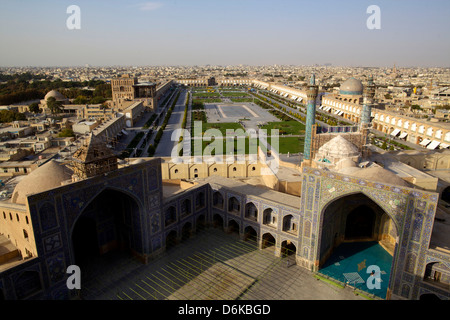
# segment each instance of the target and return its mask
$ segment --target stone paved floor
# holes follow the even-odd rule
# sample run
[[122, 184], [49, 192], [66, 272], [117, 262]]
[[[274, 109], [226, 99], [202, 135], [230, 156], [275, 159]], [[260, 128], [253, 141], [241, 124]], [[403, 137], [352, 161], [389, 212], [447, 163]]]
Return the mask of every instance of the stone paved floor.
[[166, 299], [197, 300], [233, 300], [238, 299], [249, 300], [358, 300], [363, 298], [354, 294], [350, 288], [342, 289], [314, 278], [311, 272], [287, 261], [291, 257], [285, 258], [274, 257], [272, 246], [262, 250], [257, 250], [255, 242], [239, 240], [237, 234], [227, 234], [219, 230], [210, 228], [197, 234], [173, 247], [145, 265], [128, 256], [117, 252], [103, 256], [92, 263], [95, 267], [82, 266], [82, 298], [88, 300], [162, 300]]

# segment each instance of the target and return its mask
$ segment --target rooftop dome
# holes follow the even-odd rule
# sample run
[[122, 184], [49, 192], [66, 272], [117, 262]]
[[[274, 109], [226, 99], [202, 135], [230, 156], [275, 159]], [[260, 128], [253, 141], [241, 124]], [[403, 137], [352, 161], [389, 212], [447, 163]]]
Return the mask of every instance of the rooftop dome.
[[409, 185], [407, 182], [390, 171], [378, 166], [373, 167], [365, 168], [352, 173], [352, 176], [362, 178], [366, 180], [374, 181], [398, 186], [409, 187]]
[[363, 93], [363, 85], [361, 81], [352, 77], [343, 82], [340, 87], [340, 94], [343, 95], [362, 95]]
[[341, 160], [345, 158], [349, 158], [356, 163], [360, 155], [359, 149], [352, 143], [348, 141], [340, 135], [338, 135], [320, 147], [316, 155], [316, 159], [324, 161], [326, 159], [332, 163], [336, 163]]
[[336, 163], [336, 169], [340, 170], [341, 169], [348, 168], [352, 168], [357, 167], [357, 165], [353, 160], [348, 158], [343, 158], [345, 159], [342, 159]]
[[54, 97], [57, 101], [62, 100], [66, 100], [66, 97], [59, 92], [60, 91], [55, 90], [51, 90], [45, 95], [44, 100], [46, 100], [51, 97]]
[[15, 188], [11, 200], [12, 203], [22, 204], [26, 204], [26, 199], [28, 195], [43, 192], [61, 186], [64, 181], [71, 179], [72, 172], [66, 166], [59, 164], [55, 160], [51, 160], [40, 167], [39, 167], [33, 171], [19, 182]]

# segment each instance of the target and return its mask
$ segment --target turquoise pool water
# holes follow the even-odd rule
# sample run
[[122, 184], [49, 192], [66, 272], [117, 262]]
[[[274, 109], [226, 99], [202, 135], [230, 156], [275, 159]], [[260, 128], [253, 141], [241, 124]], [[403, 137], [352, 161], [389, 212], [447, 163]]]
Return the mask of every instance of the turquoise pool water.
[[[375, 242], [362, 242], [342, 243], [332, 254], [319, 271], [321, 273], [337, 280], [347, 283], [359, 289], [385, 299], [389, 280], [392, 261], [392, 257], [384, 248]], [[368, 272], [368, 268], [373, 265], [378, 266], [380, 271], [375, 277], [368, 282], [367, 281], [371, 275]], [[376, 282], [380, 283], [380, 289], [377, 288]], [[379, 275], [381, 282], [376, 279]], [[371, 284], [375, 285], [370, 289]]]

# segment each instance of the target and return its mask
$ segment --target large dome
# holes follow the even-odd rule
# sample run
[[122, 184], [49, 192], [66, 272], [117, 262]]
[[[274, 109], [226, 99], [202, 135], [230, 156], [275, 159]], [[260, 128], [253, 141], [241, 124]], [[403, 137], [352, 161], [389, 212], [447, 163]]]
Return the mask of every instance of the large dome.
[[46, 100], [51, 97], [54, 97], [57, 101], [66, 100], [66, 97], [59, 92], [60, 91], [55, 90], [51, 90], [45, 95], [44, 100]]
[[334, 164], [341, 160], [346, 158], [350, 159], [355, 162], [357, 162], [360, 155], [359, 149], [352, 143], [348, 141], [340, 135], [338, 135], [320, 147], [315, 158], [320, 161], [327, 161]]
[[64, 181], [71, 179], [72, 171], [65, 166], [60, 164], [53, 160], [50, 161], [33, 171], [16, 185], [11, 200], [12, 203], [22, 204], [26, 204], [26, 199], [28, 195], [43, 192], [61, 186]]
[[363, 93], [363, 85], [361, 81], [352, 77], [341, 84], [340, 89], [340, 94], [343, 95], [362, 95]]

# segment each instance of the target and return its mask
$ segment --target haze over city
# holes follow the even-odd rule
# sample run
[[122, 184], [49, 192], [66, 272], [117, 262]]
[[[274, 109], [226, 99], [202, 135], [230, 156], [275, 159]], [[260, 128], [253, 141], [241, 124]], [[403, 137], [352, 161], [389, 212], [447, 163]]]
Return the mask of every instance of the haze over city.
[[[87, 64], [97, 66], [120, 65], [130, 66], [155, 65], [273, 65], [303, 65], [326, 64], [346, 66], [365, 66], [442, 67], [449, 67], [450, 43], [443, 38], [450, 28], [449, 12], [450, 2], [444, 0], [428, 1], [367, 1], [343, 0], [299, 1], [236, 0], [218, 1], [195, 0], [189, 1], [172, 0], [148, 1], [48, 1], [36, 1], [24, 0], [19, 7], [17, 1], [8, 0], [0, 2], [0, 40], [2, 44], [0, 66], [83, 66]], [[81, 30], [69, 30], [66, 26], [67, 15], [66, 8], [73, 4], [79, 6], [81, 11]], [[370, 15], [366, 11], [370, 5], [379, 5], [381, 13], [381, 29], [371, 30], [367, 28], [366, 22]]]
[[[168, 319], [182, 315], [271, 315], [288, 310], [304, 315], [311, 310], [299, 307], [298, 300], [393, 300], [450, 300], [450, 80], [449, 1], [385, 0], [239, 0], [84, 0], [0, 1], [0, 306], [17, 313], [17, 306], [2, 300], [176, 300], [169, 305], [158, 304]], [[217, 308], [201, 306], [200, 300], [234, 300]], [[160, 314], [151, 304], [145, 311]], [[336, 309], [321, 308], [327, 310], [335, 318]], [[184, 301], [196, 300], [195, 307]]]

